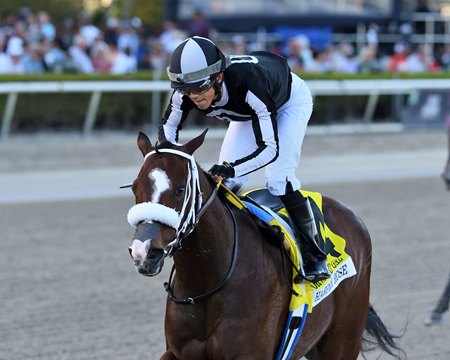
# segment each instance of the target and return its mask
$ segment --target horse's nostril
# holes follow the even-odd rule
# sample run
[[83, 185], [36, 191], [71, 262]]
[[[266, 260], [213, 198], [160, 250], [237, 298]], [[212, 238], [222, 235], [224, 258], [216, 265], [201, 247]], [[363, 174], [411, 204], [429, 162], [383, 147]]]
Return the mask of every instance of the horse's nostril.
[[137, 259], [134, 260], [134, 265], [136, 266], [140, 266], [141, 262], [141, 260]]
[[163, 251], [158, 249], [152, 249], [148, 252], [147, 257], [147, 259], [152, 260], [156, 260], [160, 259], [163, 254]]

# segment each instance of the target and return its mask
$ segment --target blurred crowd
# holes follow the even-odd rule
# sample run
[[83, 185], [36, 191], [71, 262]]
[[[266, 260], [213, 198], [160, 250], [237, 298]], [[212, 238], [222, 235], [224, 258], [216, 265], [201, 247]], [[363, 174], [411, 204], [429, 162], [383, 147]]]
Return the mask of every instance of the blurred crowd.
[[133, 73], [139, 70], [165, 71], [171, 53], [179, 43], [189, 36], [196, 35], [211, 37], [226, 54], [244, 54], [256, 50], [268, 50], [286, 57], [292, 69], [297, 72], [314, 73], [334, 72], [351, 74], [360, 73], [395, 72], [413, 73], [450, 70], [450, 45], [442, 47], [437, 54], [432, 54], [425, 45], [414, 45], [402, 40], [387, 48], [379, 46], [375, 31], [368, 32], [366, 44], [357, 49], [354, 44], [345, 41], [335, 44], [323, 44], [320, 49], [314, 47], [306, 36], [300, 34], [283, 41], [275, 41], [262, 44], [241, 35], [236, 35], [226, 39], [218, 35], [213, 26], [204, 16], [200, 9], [194, 9], [191, 18], [185, 22], [177, 24], [171, 21], [165, 21], [159, 31], [147, 31], [138, 17], [126, 20], [110, 17], [101, 26], [95, 25], [87, 14], [81, 14], [75, 19], [68, 19], [56, 24], [46, 11], [33, 12], [28, 8], [22, 8], [18, 13], [5, 15], [0, 20], [0, 73], [16, 74], [54, 72], [101, 73], [120, 74]]

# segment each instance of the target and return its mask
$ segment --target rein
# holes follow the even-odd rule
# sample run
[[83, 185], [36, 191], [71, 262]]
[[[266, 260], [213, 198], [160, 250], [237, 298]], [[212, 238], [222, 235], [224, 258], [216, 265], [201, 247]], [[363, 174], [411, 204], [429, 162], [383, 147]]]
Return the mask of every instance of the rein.
[[231, 277], [236, 265], [238, 253], [238, 236], [237, 225], [235, 216], [233, 212], [226, 202], [224, 205], [230, 213], [233, 221], [234, 233], [234, 241], [232, 259], [229, 268], [225, 277], [222, 281], [217, 287], [210, 291], [206, 293], [197, 296], [184, 298], [180, 298], [176, 297], [173, 290], [171, 285], [173, 277], [175, 270], [175, 266], [173, 266], [169, 277], [169, 281], [164, 283], [164, 286], [168, 294], [169, 299], [175, 303], [184, 305], [189, 304], [194, 304], [198, 301], [208, 297], [214, 294], [224, 287], [225, 285]]
[[[154, 154], [165, 153], [171, 153], [185, 158], [189, 160], [188, 176], [186, 182], [186, 189], [184, 201], [179, 216], [178, 224], [175, 229], [176, 233], [176, 238], [164, 248], [164, 253], [168, 256], [172, 256], [176, 250], [181, 249], [181, 241], [192, 233], [200, 218], [212, 203], [216, 196], [218, 191], [218, 186], [214, 187], [210, 195], [204, 204], [201, 190], [197, 165], [193, 156], [184, 152], [174, 149], [157, 149], [146, 154], [144, 158], [144, 163], [148, 157]], [[238, 252], [238, 232], [236, 218], [228, 203], [224, 203], [232, 218], [234, 230], [234, 241], [232, 258], [226, 276], [218, 286], [209, 292], [194, 297], [180, 298], [175, 296], [171, 285], [175, 271], [175, 266], [172, 267], [168, 282], [163, 283], [168, 295], [169, 299], [179, 304], [194, 304], [195, 302], [210, 296], [222, 289], [231, 277], [234, 271], [236, 265]], [[187, 211], [187, 206], [190, 201], [191, 205]]]

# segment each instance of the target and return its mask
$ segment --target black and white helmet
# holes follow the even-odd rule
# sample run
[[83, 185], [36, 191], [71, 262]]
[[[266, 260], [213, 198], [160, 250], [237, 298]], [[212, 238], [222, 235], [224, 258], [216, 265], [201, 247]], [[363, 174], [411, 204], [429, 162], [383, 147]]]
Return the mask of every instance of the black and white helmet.
[[171, 87], [175, 89], [180, 89], [194, 87], [202, 87], [202, 84], [209, 81], [226, 68], [226, 58], [220, 49], [210, 40], [204, 37], [194, 36], [183, 41], [172, 53], [167, 71], [168, 76], [171, 82]]

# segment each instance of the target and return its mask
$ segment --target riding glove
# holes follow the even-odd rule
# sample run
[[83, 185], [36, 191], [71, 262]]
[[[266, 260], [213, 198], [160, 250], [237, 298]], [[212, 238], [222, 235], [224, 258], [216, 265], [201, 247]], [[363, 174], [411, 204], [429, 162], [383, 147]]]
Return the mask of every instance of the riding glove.
[[220, 176], [225, 179], [235, 177], [235, 173], [234, 169], [229, 163], [225, 162], [222, 165], [214, 164], [208, 172], [212, 175], [216, 175]]

